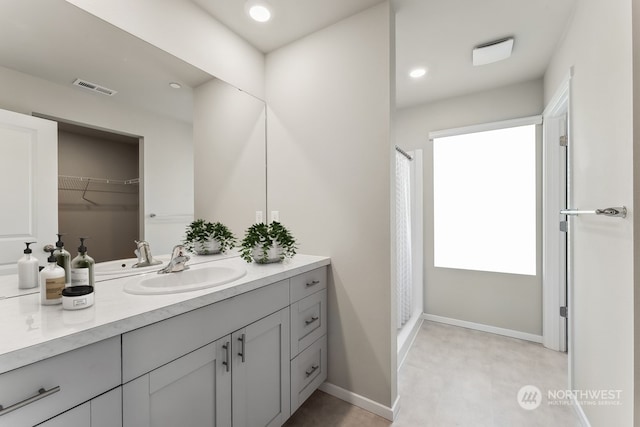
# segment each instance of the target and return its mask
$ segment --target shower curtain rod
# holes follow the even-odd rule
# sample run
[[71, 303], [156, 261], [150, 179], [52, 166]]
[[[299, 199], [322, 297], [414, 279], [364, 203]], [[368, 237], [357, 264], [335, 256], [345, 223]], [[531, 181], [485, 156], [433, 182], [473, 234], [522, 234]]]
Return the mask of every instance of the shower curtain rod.
[[405, 151], [398, 146], [396, 145], [395, 147], [396, 151], [397, 151], [403, 155], [409, 160], [412, 161], [413, 159], [414, 158]]

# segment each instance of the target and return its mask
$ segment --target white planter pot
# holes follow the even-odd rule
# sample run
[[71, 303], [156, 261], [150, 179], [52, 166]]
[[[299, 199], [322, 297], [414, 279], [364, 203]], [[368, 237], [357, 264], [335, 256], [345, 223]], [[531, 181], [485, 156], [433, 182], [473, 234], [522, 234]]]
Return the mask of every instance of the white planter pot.
[[266, 261], [263, 261], [263, 251], [262, 247], [258, 245], [254, 247], [252, 252], [252, 256], [255, 262], [263, 264], [269, 263], [273, 263], [282, 261], [281, 257], [283, 253], [283, 248], [276, 242], [272, 247], [267, 250], [267, 257]]
[[194, 242], [194, 250], [196, 254], [200, 255], [204, 255], [215, 254], [220, 253], [220, 243], [216, 240], [210, 240], [203, 243], [201, 242]]

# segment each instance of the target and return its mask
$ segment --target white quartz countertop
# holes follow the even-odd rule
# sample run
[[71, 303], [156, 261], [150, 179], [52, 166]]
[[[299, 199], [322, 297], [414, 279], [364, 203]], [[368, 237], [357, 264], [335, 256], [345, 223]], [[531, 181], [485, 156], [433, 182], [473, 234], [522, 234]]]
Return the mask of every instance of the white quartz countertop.
[[[211, 263], [246, 268], [247, 274], [234, 282], [202, 290], [162, 295], [132, 295], [124, 292], [123, 287], [131, 277], [96, 276], [95, 302], [93, 306], [82, 310], [71, 311], [63, 310], [62, 305], [44, 306], [40, 304], [40, 294], [36, 291], [14, 293], [22, 295], [0, 298], [0, 373], [4, 372], [75, 349], [199, 308], [329, 264], [330, 258], [322, 256], [304, 255], [298, 254], [292, 259], [279, 263], [260, 265], [246, 262], [238, 257], [222, 259], [211, 258], [210, 262], [193, 263], [192, 269], [204, 268]], [[17, 287], [17, 275], [0, 277], [0, 290]], [[152, 272], [137, 277], [157, 274]]]

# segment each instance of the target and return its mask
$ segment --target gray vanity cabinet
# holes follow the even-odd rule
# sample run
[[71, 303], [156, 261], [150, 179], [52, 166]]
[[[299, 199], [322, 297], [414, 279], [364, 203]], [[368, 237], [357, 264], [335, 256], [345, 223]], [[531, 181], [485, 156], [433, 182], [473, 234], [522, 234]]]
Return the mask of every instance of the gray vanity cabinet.
[[280, 427], [290, 415], [289, 400], [290, 385], [289, 376], [289, 307], [260, 320], [234, 333], [232, 337], [233, 346], [232, 387], [233, 427]]
[[81, 405], [59, 415], [43, 423], [38, 425], [38, 427], [122, 427], [122, 394], [121, 387], [118, 387]]
[[280, 426], [290, 415], [290, 388], [289, 279], [189, 312], [122, 335], [123, 360], [123, 427], [198, 427], [202, 426], [237, 427], [257, 427]]
[[282, 425], [289, 415], [289, 356], [288, 325], [289, 309], [285, 308], [156, 369], [124, 385], [123, 402], [125, 427], [197, 427], [204, 426], [227, 427], [269, 427]]
[[123, 386], [123, 399], [124, 427], [173, 427], [177, 426], [186, 427], [212, 426], [221, 427], [231, 427], [231, 409], [230, 405], [231, 373], [226, 367], [229, 355], [230, 337], [228, 336], [187, 354], [128, 383]]
[[[121, 427], [121, 417], [101, 419], [98, 415], [107, 412], [119, 413], [121, 399], [108, 397], [118, 392], [121, 381], [120, 336], [99, 342], [4, 373], [0, 375], [0, 404], [3, 408], [0, 412], [0, 427], [31, 427], [40, 423], [47, 427], [61, 425], [67, 426], [81, 425], [85, 427]], [[91, 413], [95, 408], [95, 414], [91, 418]], [[109, 409], [101, 411], [105, 406]]]

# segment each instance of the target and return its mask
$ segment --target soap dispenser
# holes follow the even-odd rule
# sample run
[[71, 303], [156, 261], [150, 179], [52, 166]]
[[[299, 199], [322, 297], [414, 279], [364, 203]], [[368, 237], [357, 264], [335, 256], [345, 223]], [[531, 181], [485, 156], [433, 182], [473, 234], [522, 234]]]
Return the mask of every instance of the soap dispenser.
[[38, 280], [39, 268], [38, 261], [32, 254], [32, 249], [28, 246], [37, 242], [25, 242], [27, 248], [23, 251], [24, 255], [18, 262], [18, 285], [19, 289], [28, 289], [38, 287]]
[[83, 242], [88, 238], [82, 237], [80, 239], [81, 244], [78, 248], [78, 254], [71, 262], [70, 277], [71, 275], [71, 286], [95, 286], [94, 281], [94, 267], [95, 261], [87, 253], [87, 249]]
[[53, 305], [62, 303], [62, 292], [65, 287], [65, 270], [58, 266], [54, 255], [54, 251], [53, 247], [50, 251], [51, 255], [47, 258], [48, 264], [40, 273], [40, 299], [42, 305]]
[[54, 256], [56, 257], [56, 261], [59, 266], [65, 270], [65, 283], [69, 286], [71, 282], [70, 273], [70, 253], [64, 248], [64, 244], [61, 240], [62, 234], [57, 234], [59, 240], [55, 243], [56, 248], [54, 252]]

